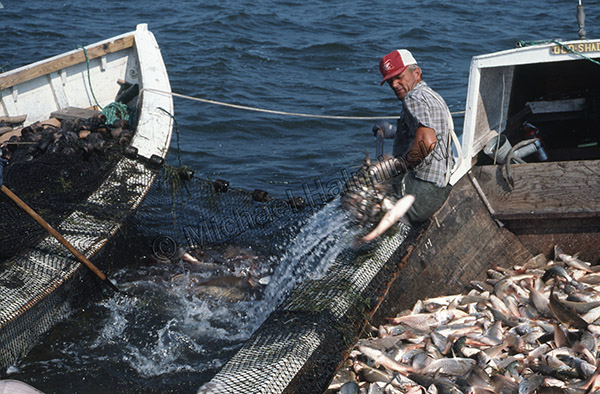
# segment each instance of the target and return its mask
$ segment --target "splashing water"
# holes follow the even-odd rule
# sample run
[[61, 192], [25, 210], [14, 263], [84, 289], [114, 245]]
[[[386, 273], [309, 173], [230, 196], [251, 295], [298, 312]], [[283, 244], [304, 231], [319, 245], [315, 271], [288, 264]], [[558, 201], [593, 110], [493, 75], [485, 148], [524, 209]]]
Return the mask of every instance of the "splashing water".
[[[335, 200], [310, 216], [296, 235], [284, 245], [282, 256], [268, 259], [268, 263], [274, 266], [269, 282], [262, 291], [262, 297], [234, 302], [230, 302], [193, 291], [195, 284], [190, 273], [180, 274], [177, 281], [160, 279], [162, 274], [172, 274], [173, 266], [138, 268], [134, 273], [130, 269], [118, 273], [120, 283], [126, 286], [132, 297], [117, 295], [96, 303], [76, 321], [62, 323], [58, 330], [62, 336], [52, 344], [41, 344], [43, 348], [54, 347], [53, 354], [27, 358], [14, 369], [13, 378], [34, 381], [41, 371], [60, 380], [61, 375], [81, 375], [81, 387], [71, 387], [75, 391], [91, 392], [89, 386], [94, 385], [100, 392], [121, 382], [126, 385], [122, 391], [130, 391], [132, 385], [147, 392], [162, 391], [161, 387], [176, 385], [184, 391], [198, 387], [211, 378], [299, 282], [306, 278], [317, 279], [324, 274], [340, 252], [351, 244], [357, 233], [340, 209], [339, 200]], [[182, 381], [186, 382], [187, 387], [181, 387]], [[54, 384], [46, 380], [45, 384]]]
[[301, 229], [298, 235], [290, 241], [264, 294], [262, 301], [257, 303], [253, 306], [257, 323], [255, 328], [273, 311], [295, 285], [306, 279], [318, 279], [324, 275], [339, 253], [350, 245], [357, 235], [358, 231], [350, 225], [346, 216], [340, 213], [340, 202], [337, 198], [315, 214]]

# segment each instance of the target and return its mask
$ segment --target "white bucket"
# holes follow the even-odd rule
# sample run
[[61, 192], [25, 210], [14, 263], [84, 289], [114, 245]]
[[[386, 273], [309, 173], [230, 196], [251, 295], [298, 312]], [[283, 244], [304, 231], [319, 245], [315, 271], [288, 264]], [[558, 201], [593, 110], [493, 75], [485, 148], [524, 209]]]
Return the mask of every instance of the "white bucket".
[[[500, 135], [490, 139], [486, 145], [483, 150], [485, 154], [489, 156], [490, 158], [495, 159], [497, 164], [502, 164], [506, 162], [506, 158], [511, 148], [511, 144], [510, 143], [505, 135]], [[498, 143], [498, 138], [500, 138], [500, 143], [498, 147], [497, 154], [496, 150]]]

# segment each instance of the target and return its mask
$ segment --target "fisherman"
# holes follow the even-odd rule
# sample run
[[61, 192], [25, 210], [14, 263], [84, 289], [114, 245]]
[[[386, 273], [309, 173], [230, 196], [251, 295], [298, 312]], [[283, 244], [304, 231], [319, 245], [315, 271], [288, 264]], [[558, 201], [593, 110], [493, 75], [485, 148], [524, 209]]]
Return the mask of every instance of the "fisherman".
[[406, 214], [406, 218], [413, 224], [427, 220], [442, 206], [450, 191], [449, 178], [454, 159], [450, 147], [450, 132], [453, 127], [451, 115], [443, 98], [423, 81], [421, 69], [412, 54], [407, 49], [398, 49], [384, 56], [381, 60], [379, 66], [383, 78], [381, 85], [387, 82], [404, 106], [396, 127], [387, 122], [379, 122], [374, 125], [373, 134], [381, 133], [385, 139], [394, 139], [393, 157], [383, 156], [378, 158], [379, 162], [370, 169], [372, 176], [379, 180], [392, 177], [391, 181], [397, 194], [401, 196], [411, 195], [415, 196], [415, 201]]

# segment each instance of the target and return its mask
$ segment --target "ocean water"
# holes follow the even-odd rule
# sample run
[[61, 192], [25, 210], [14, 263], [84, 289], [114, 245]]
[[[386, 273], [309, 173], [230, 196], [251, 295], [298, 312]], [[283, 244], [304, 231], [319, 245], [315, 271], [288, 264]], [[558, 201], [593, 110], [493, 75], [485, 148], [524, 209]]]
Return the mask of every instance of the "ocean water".
[[[409, 48], [422, 67], [425, 80], [444, 97], [453, 113], [464, 110], [470, 60], [473, 55], [512, 48], [518, 40], [536, 40], [552, 38], [577, 39], [576, 0], [553, 0], [537, 2], [473, 0], [453, 2], [430, 0], [414, 3], [391, 1], [277, 1], [185, 0], [172, 3], [165, 0], [145, 1], [20, 1], [2, 0], [4, 8], [0, 10], [0, 67], [6, 70], [134, 29], [137, 23], [148, 23], [160, 46], [174, 92], [236, 104], [282, 111], [321, 115], [364, 116], [394, 116], [400, 113], [400, 104], [388, 87], [379, 85], [378, 61], [381, 56], [397, 48]], [[234, 109], [175, 98], [175, 113], [179, 126], [182, 158], [199, 176], [228, 179], [232, 186], [264, 189], [275, 195], [358, 164], [367, 149], [373, 154], [375, 149], [371, 120], [326, 120], [272, 115]], [[588, 37], [598, 36], [600, 7], [596, 1], [586, 5]], [[457, 114], [455, 124], [460, 131], [463, 119]], [[175, 154], [168, 159], [175, 164]]]
[[[0, 69], [7, 70], [135, 29], [137, 23], [147, 23], [160, 45], [174, 92], [186, 95], [259, 108], [304, 114], [373, 117], [397, 116], [402, 108], [388, 86], [380, 86], [379, 57], [397, 48], [409, 48], [423, 69], [424, 79], [445, 98], [452, 112], [464, 111], [470, 61], [473, 55], [513, 48], [518, 40], [577, 39], [576, 1], [554, 0], [537, 2], [473, 0], [453, 2], [430, 0], [420, 2], [378, 1], [237, 1], [227, 0], [185, 1], [83, 1], [0, 0]], [[230, 325], [232, 311], [190, 300], [175, 289], [170, 300], [161, 292], [141, 305], [132, 300], [109, 297], [82, 314], [76, 324], [81, 330], [76, 335], [62, 336], [59, 329], [74, 330], [62, 324], [41, 349], [0, 376], [24, 380], [48, 393], [95, 392], [192, 392], [215, 373], [257, 324], [248, 313], [253, 304], [236, 311], [239, 321]], [[289, 189], [297, 196], [303, 185], [335, 176], [342, 170], [358, 167], [367, 151], [374, 155], [376, 143], [370, 131], [374, 120], [335, 120], [276, 115], [247, 111], [175, 98], [175, 114], [179, 131], [179, 152], [183, 163], [193, 168], [199, 177], [228, 179], [233, 187], [265, 190], [275, 196], [284, 196]], [[584, 1], [588, 38], [600, 37], [600, 3]], [[213, 357], [205, 344], [219, 335], [232, 341], [218, 342], [224, 358]], [[347, 233], [332, 229], [318, 235], [322, 238], [346, 239]], [[178, 140], [174, 137], [168, 163], [177, 164]], [[316, 239], [306, 236], [292, 245], [301, 249]], [[150, 303], [156, 312], [151, 317], [139, 312]], [[457, 113], [454, 123], [461, 131], [463, 117]], [[333, 224], [334, 218], [318, 217], [322, 221]], [[207, 359], [198, 359], [197, 354], [209, 354]], [[210, 314], [211, 321], [196, 318]], [[147, 292], [154, 294], [150, 283]]]

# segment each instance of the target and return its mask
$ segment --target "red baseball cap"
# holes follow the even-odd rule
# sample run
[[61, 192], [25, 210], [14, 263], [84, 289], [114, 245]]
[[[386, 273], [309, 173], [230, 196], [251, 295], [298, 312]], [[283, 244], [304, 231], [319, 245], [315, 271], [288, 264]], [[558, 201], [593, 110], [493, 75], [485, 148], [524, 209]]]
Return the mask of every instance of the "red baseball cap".
[[381, 84], [382, 85], [388, 80], [400, 74], [410, 65], [417, 64], [417, 62], [409, 51], [405, 49], [400, 49], [392, 52], [384, 56], [381, 60], [379, 64], [379, 68], [381, 73], [383, 77]]

